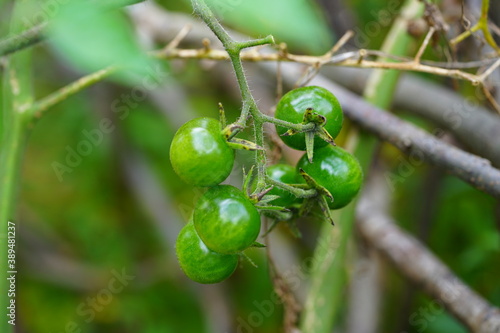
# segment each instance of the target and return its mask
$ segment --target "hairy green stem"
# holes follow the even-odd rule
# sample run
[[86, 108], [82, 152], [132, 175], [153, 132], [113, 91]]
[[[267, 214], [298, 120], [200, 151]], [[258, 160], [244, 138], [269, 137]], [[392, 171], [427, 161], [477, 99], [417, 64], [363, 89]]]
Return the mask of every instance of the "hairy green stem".
[[[256, 189], [253, 193], [258, 193], [265, 189], [266, 185], [266, 157], [266, 150], [260, 150], [256, 152], [257, 176], [258, 174]], [[255, 137], [255, 143], [261, 147], [264, 147], [264, 138], [263, 123], [256, 119], [254, 119]]]
[[[331, 332], [340, 310], [344, 304], [342, 296], [346, 287], [347, 275], [347, 248], [350, 240], [355, 219], [354, 212], [356, 201], [341, 210], [334, 212], [334, 219], [339, 227], [333, 228], [325, 222], [322, 228], [314, 255], [314, 263], [311, 273], [311, 288], [307, 297], [302, 316], [301, 326], [302, 332], [319, 333]], [[382, 49], [385, 52], [398, 55], [405, 55], [412, 39], [407, 33], [408, 20], [420, 16], [423, 10], [423, 4], [417, 0], [407, 0], [403, 6], [400, 17], [396, 19], [384, 42]], [[365, 98], [379, 107], [386, 108], [390, 106], [398, 79], [398, 71], [389, 71], [375, 70], [365, 90]], [[351, 149], [358, 159], [366, 175], [372, 160], [377, 144], [377, 140], [363, 133], [358, 135], [356, 131], [351, 138]]]
[[108, 67], [87, 75], [67, 85], [45, 97], [37, 101], [30, 106], [28, 111], [33, 118], [40, 118], [48, 109], [69, 97], [96, 83], [101, 81], [105, 78], [116, 72], [119, 68], [115, 66], [110, 66]]
[[[269, 36], [259, 39], [241, 42], [237, 42], [232, 39], [219, 22], [211, 10], [203, 0], [192, 0], [193, 9], [213, 32], [222, 43], [228, 54], [234, 70], [239, 87], [243, 104], [242, 111], [236, 123], [244, 128], [250, 115], [254, 118], [255, 139], [255, 143], [263, 148], [264, 144], [264, 136], [263, 125], [265, 120], [256, 103], [251, 93], [244, 71], [240, 55], [242, 49], [265, 44], [274, 43], [273, 37]], [[256, 156], [257, 174], [258, 174], [256, 192], [262, 191], [266, 187], [265, 176], [266, 154], [262, 149], [255, 152]]]
[[285, 190], [291, 193], [297, 197], [300, 198], [309, 198], [317, 196], [318, 194], [317, 190], [313, 189], [306, 189], [298, 188], [294, 186], [277, 181], [269, 177], [266, 177], [268, 183], [275, 186]]
[[34, 45], [40, 42], [44, 39], [43, 31], [46, 27], [46, 24], [40, 24], [24, 31], [18, 34], [0, 41], [0, 56], [8, 55], [15, 52]]
[[277, 125], [302, 132], [314, 129], [317, 125], [313, 123], [312, 122], [307, 124], [299, 124], [293, 123], [279, 119], [263, 114], [259, 114], [258, 118], [265, 122], [272, 123], [276, 125]]

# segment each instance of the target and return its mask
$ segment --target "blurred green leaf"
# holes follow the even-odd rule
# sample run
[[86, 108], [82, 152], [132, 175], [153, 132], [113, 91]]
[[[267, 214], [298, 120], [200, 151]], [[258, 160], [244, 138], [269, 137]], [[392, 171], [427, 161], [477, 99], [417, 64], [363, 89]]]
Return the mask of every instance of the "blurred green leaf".
[[[205, 321], [203, 310], [200, 306], [199, 300], [203, 297], [200, 293], [186, 288], [188, 285], [181, 284], [176, 280], [165, 280], [165, 281], [149, 286], [137, 292], [131, 293], [123, 296], [122, 301], [122, 317], [128, 327], [133, 331], [138, 331], [146, 333], [154, 333], [161, 332], [165, 333], [176, 332], [208, 332]], [[164, 300], [175, 300], [168, 303]], [[134, 316], [130, 316], [129, 313], [134, 313]]]
[[79, 297], [70, 291], [63, 288], [42, 282], [26, 278], [21, 280], [24, 289], [19, 294], [19, 303], [25, 311], [31, 312], [30, 320], [23, 321], [23, 325], [27, 331], [34, 333], [51, 332], [63, 332], [67, 324], [75, 320], [75, 310], [79, 302]]
[[277, 42], [284, 42], [293, 48], [299, 48], [312, 53], [325, 53], [332, 45], [334, 38], [326, 23], [324, 18], [316, 7], [310, 1], [296, 0], [272, 0], [274, 1], [262, 0], [247, 1], [239, 0], [207, 0], [207, 2], [215, 12], [218, 17], [226, 24], [235, 28], [240, 31], [256, 36], [265, 36], [271, 34], [274, 36]]
[[433, 319], [429, 321], [429, 332], [437, 332], [458, 333], [465, 333], [468, 331], [455, 319], [445, 312], [441, 312], [435, 317], [430, 317]]
[[[78, 69], [91, 72], [113, 64], [132, 69], [137, 74], [143, 73], [151, 65], [151, 61], [141, 49], [136, 41], [132, 28], [123, 14], [117, 7], [97, 2], [87, 2], [74, 0], [62, 6], [49, 25], [49, 33], [54, 47], [69, 63]], [[120, 80], [125, 82], [131, 79], [130, 75], [120, 77]]]

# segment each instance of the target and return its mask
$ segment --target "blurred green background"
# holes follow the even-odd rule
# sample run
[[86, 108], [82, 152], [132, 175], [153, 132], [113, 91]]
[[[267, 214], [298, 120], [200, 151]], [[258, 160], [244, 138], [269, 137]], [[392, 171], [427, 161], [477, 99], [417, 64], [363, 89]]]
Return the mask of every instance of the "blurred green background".
[[[169, 162], [169, 145], [175, 131], [184, 122], [197, 116], [218, 116], [217, 102], [223, 102], [230, 122], [238, 116], [240, 102], [228, 65], [183, 61], [151, 63], [140, 51], [130, 19], [122, 12], [113, 12], [91, 22], [74, 8], [52, 25], [54, 41], [34, 48], [34, 85], [37, 97], [41, 97], [89, 72], [117, 60], [138, 69], [131, 74], [100, 83], [59, 104], [38, 122], [30, 137], [23, 165], [18, 217], [20, 258], [18, 280], [19, 332], [133, 332], [281, 332], [283, 307], [262, 308], [272, 298], [273, 290], [264, 250], [249, 250], [248, 255], [260, 266], [256, 269], [245, 261], [230, 279], [218, 285], [201, 286], [185, 278], [177, 264], [174, 249], [176, 235], [188, 218], [199, 191], [181, 182], [174, 173]], [[456, 179], [422, 164], [396, 190], [393, 214], [403, 227], [419, 237], [462, 279], [494, 304], [500, 305], [500, 251], [498, 202]], [[236, 30], [256, 37], [271, 34], [296, 52], [320, 54], [328, 50], [343, 32], [342, 28], [365, 27], [371, 22], [381, 22], [378, 14], [387, 8], [387, 1], [335, 1], [342, 12], [331, 12], [333, 4], [311, 0], [273, 1], [213, 0], [216, 11], [224, 23]], [[412, 313], [429, 307], [433, 301], [404, 280], [390, 265], [384, 264], [381, 332], [466, 332], [464, 328], [443, 311], [434, 311], [424, 327]], [[274, 236], [282, 252], [276, 254], [300, 262], [311, 256], [320, 224], [314, 221], [301, 221], [302, 240], [294, 239], [286, 227], [277, 228]], [[140, 71], [149, 66], [165, 72], [161, 85], [153, 91], [144, 88], [139, 79], [150, 74]], [[229, 181], [239, 187], [242, 167], [251, 165], [253, 157], [250, 152], [238, 152], [234, 172]], [[7, 36], [13, 1], [2, 0], [0, 4], [0, 33]], [[380, 30], [362, 47], [379, 48], [390, 25], [390, 20], [379, 25]], [[191, 14], [188, 1], [158, 1], [165, 9]], [[260, 77], [249, 67], [250, 80], [261, 84], [275, 97], [275, 79]], [[57, 173], [58, 163], [67, 165], [68, 153], [87, 148], [73, 168]], [[434, 124], [406, 114], [404, 110], [395, 110], [408, 120], [432, 131]], [[399, 152], [384, 146], [383, 155], [397, 169]], [[308, 282], [289, 265], [283, 269], [296, 278], [302, 293]], [[36, 2], [32, 14], [46, 11], [56, 0]], [[109, 133], [97, 132], [103, 119], [111, 119], [114, 128]], [[94, 133], [98, 144], [84, 144], [91, 141], [88, 133]], [[429, 50], [425, 57], [441, 57]], [[426, 200], [430, 192], [434, 197], [432, 204]]]

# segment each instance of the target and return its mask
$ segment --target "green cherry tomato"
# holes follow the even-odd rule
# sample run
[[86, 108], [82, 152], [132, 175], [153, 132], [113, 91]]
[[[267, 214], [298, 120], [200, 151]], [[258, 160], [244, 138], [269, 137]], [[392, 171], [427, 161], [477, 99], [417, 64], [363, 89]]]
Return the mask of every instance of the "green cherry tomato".
[[315, 150], [313, 163], [309, 162], [306, 154], [300, 159], [297, 165], [297, 171], [300, 167], [308, 174], [315, 179], [318, 184], [326, 188], [333, 195], [334, 202], [327, 199], [330, 209], [338, 209], [347, 205], [358, 193], [362, 184], [363, 179], [363, 175], [361, 167], [355, 157], [341, 148], [328, 145], [325, 147]]
[[187, 183], [192, 185], [204, 187], [217, 185], [228, 177], [233, 167], [234, 159], [234, 151], [227, 144], [221, 133], [220, 122], [212, 118], [203, 117], [191, 120], [179, 128], [172, 141], [170, 151], [170, 159], [173, 167], [178, 176]]
[[[295, 169], [293, 166], [286, 164], [277, 164], [271, 166], [267, 168], [267, 175], [272, 179], [287, 184], [297, 184], [297, 174]], [[281, 189], [275, 186], [267, 195], [276, 195], [281, 197], [270, 202], [270, 204], [277, 206], [285, 207], [289, 207], [295, 203], [301, 202], [299, 201], [301, 200], [289, 192]]]
[[[283, 96], [277, 105], [275, 117], [282, 120], [298, 124], [302, 123], [305, 112], [307, 108], [311, 108], [317, 113], [327, 118], [326, 123], [324, 127], [334, 139], [338, 135], [342, 127], [343, 119], [343, 113], [340, 104], [335, 96], [329, 91], [321, 87], [315, 86], [308, 86], [292, 90]], [[306, 150], [305, 137], [304, 132], [289, 136], [280, 136], [284, 143], [290, 147], [299, 150]], [[328, 145], [327, 142], [316, 136], [314, 140], [314, 147], [319, 148]], [[279, 135], [283, 134], [289, 129], [279, 126], [275, 126]]]
[[196, 282], [204, 284], [218, 283], [228, 278], [236, 269], [238, 262], [238, 255], [220, 254], [208, 249], [197, 234], [192, 221], [186, 224], [179, 234], [176, 243], [176, 252], [179, 263], [185, 274], [191, 279]]
[[196, 230], [200, 237], [209, 249], [219, 253], [232, 254], [240, 252], [250, 246], [256, 239], [260, 231], [260, 216], [257, 210], [241, 190], [229, 185], [218, 185], [207, 190], [201, 198], [196, 203], [193, 216], [194, 223]]

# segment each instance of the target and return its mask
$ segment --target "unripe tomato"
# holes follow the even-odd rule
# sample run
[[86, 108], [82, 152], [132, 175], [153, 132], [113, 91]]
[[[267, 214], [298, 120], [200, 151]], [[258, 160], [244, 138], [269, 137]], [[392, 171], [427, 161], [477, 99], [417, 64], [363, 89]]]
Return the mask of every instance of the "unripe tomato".
[[[268, 167], [266, 172], [269, 177], [274, 180], [279, 181], [286, 184], [294, 184], [298, 183], [297, 173], [294, 167], [290, 165], [286, 164], [276, 164]], [[276, 195], [281, 197], [270, 202], [270, 204], [277, 206], [285, 207], [289, 207], [295, 203], [300, 202], [300, 198], [298, 198], [289, 192], [279, 188], [275, 186], [268, 194], [271, 195]]]
[[189, 184], [197, 186], [213, 186], [218, 184], [227, 178], [233, 168], [234, 160], [234, 153], [233, 149], [229, 147], [222, 135], [219, 121], [212, 118], [203, 117], [201, 118], [196, 118], [184, 124], [176, 133], [172, 141], [170, 151], [170, 159], [174, 170], [180, 178]]
[[229, 185], [218, 185], [207, 190], [196, 204], [193, 215], [194, 225], [198, 234], [208, 248], [219, 253], [232, 254], [240, 252], [248, 247], [255, 241], [259, 234], [261, 225], [260, 216], [257, 210], [241, 190]]
[[305, 154], [297, 164], [297, 171], [300, 167], [308, 174], [315, 179], [318, 184], [324, 187], [332, 194], [334, 201], [327, 200], [331, 209], [338, 209], [347, 205], [358, 193], [362, 185], [363, 177], [361, 166], [355, 157], [338, 146], [327, 146], [314, 151], [314, 160], [311, 164]]
[[192, 221], [186, 224], [179, 234], [176, 243], [176, 252], [179, 263], [185, 274], [191, 279], [196, 282], [204, 284], [218, 283], [228, 278], [236, 269], [238, 262], [238, 255], [230, 255], [217, 253], [208, 249], [197, 234]]
[[[343, 113], [340, 104], [335, 96], [329, 91], [324, 88], [316, 86], [308, 86], [292, 90], [283, 96], [277, 105], [275, 115], [276, 118], [293, 123], [298, 124], [302, 123], [305, 112], [307, 108], [311, 108], [317, 113], [325, 117], [327, 121], [324, 127], [334, 139], [338, 135], [342, 127], [343, 119]], [[289, 136], [280, 136], [284, 143], [290, 147], [299, 150], [306, 150], [305, 137], [305, 133], [300, 133]], [[320, 148], [329, 144], [319, 137], [315, 137], [314, 142], [314, 148]], [[279, 135], [284, 134], [288, 129], [277, 125], [276, 129]]]

